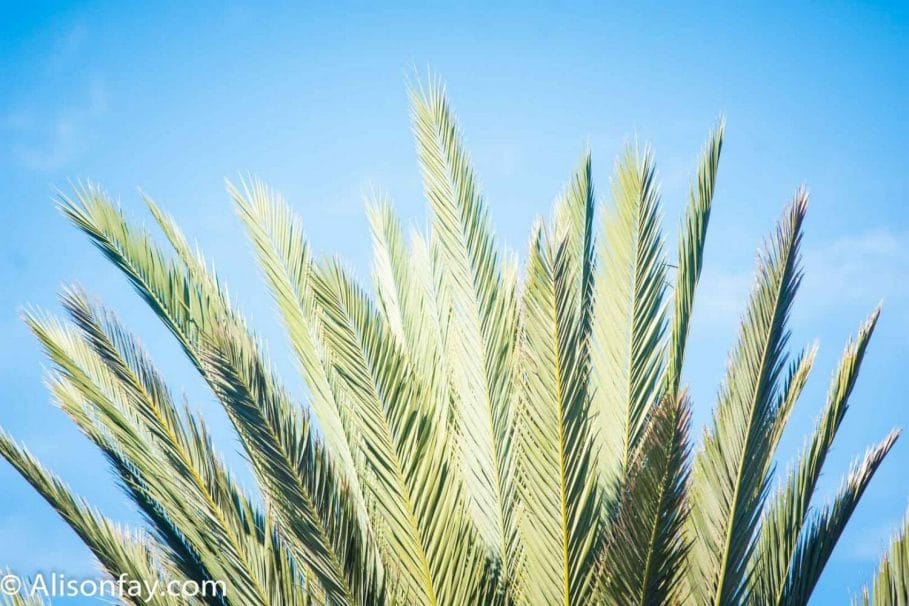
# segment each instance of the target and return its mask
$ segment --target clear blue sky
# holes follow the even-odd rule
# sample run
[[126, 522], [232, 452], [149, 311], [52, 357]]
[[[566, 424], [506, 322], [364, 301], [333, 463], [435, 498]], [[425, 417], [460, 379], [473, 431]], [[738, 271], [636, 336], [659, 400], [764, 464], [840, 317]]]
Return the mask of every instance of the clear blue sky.
[[[373, 6], [320, 3], [294, 9], [265, 2], [201, 3], [196, 8], [162, 4], [144, 13], [123, 3], [4, 3], [0, 29], [0, 314], [0, 425], [27, 443], [44, 461], [116, 520], [137, 520], [98, 457], [49, 401], [42, 384], [43, 359], [17, 316], [25, 304], [54, 309], [58, 287], [76, 280], [106, 299], [141, 336], [173, 383], [212, 418], [221, 448], [242, 466], [225, 420], [172, 342], [118, 275], [55, 211], [51, 198], [71, 180], [90, 177], [121, 198], [130, 215], [144, 218], [138, 187], [174, 214], [217, 265], [294, 387], [300, 388], [273, 310], [223, 186], [224, 178], [252, 172], [279, 188], [302, 215], [316, 249], [343, 255], [365, 278], [369, 251], [362, 197], [374, 186], [390, 193], [404, 217], [421, 222], [425, 217], [409, 124], [405, 79], [428, 66], [446, 79], [500, 234], [507, 244], [522, 251], [532, 218], [545, 212], [586, 144], [592, 147], [599, 189], [605, 193], [614, 157], [629, 138], [653, 143], [663, 186], [666, 224], [673, 235], [699, 148], [718, 115], [726, 115], [728, 129], [687, 371], [700, 423], [711, 407], [749, 285], [756, 248], [798, 185], [807, 184], [813, 195], [804, 245], [807, 276], [794, 313], [794, 346], [818, 338], [821, 350], [812, 380], [783, 442], [782, 464], [795, 454], [822, 405], [828, 379], [847, 337], [881, 298], [886, 306], [848, 416], [823, 479], [822, 496], [828, 497], [852, 458], [894, 426], [909, 426], [909, 211], [909, 9], [905, 3], [813, 3], [774, 9], [760, 6], [689, 3], [624, 6], [472, 3]], [[877, 475], [821, 582], [815, 603], [843, 603], [842, 592], [859, 590], [907, 507], [909, 437], [902, 439]], [[94, 569], [88, 554], [58, 518], [8, 466], [0, 463], [0, 564], [24, 574], [46, 569], [84, 575]]]

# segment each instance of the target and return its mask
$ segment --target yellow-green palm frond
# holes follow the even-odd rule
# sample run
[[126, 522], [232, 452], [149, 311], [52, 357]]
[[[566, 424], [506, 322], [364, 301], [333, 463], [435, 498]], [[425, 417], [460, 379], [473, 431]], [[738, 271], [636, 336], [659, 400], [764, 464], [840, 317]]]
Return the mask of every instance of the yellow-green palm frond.
[[612, 492], [625, 473], [645, 431], [648, 414], [658, 402], [664, 355], [666, 266], [660, 229], [659, 198], [652, 157], [648, 152], [641, 156], [630, 146], [618, 164], [613, 189], [613, 204], [607, 209], [595, 284], [592, 381], [594, 392], [594, 405], [599, 421], [598, 428], [602, 446], [601, 478]]
[[568, 185], [556, 205], [554, 223], [556, 232], [568, 234], [571, 260], [571, 264], [575, 269], [577, 280], [578, 300], [585, 323], [590, 324], [593, 305], [593, 295], [595, 252], [594, 221], [595, 207], [595, 196], [592, 179], [592, 163], [590, 151], [585, 151], [579, 164]]
[[296, 559], [305, 563], [333, 604], [379, 604], [384, 599], [381, 574], [370, 538], [361, 526], [346, 486], [338, 481], [336, 472], [304, 413], [292, 405], [255, 349], [244, 337], [229, 329], [212, 335], [203, 348], [201, 358], [209, 383], [221, 400], [239, 433], [260, 485]]
[[701, 156], [696, 178], [696, 185], [692, 186], [679, 240], [677, 275], [675, 282], [669, 351], [666, 374], [668, 392], [673, 397], [678, 395], [685, 352], [696, 288], [703, 265], [703, 257], [725, 128], [725, 123], [721, 120], [710, 136]]
[[[114, 403], [125, 419], [144, 430], [142, 443], [132, 443], [130, 449], [118, 446], [119, 453], [133, 452], [129, 462], [131, 469], [139, 471], [145, 480], [144, 491], [147, 497], [151, 474], [156, 477], [155, 483], [173, 484], [172, 503], [164, 510], [184, 509], [193, 513], [187, 521], [207, 522], [200, 532], [206, 541], [214, 541], [213, 558], [223, 557], [224, 552], [236, 554], [242, 566], [241, 573], [230, 577], [250, 583], [249, 592], [264, 603], [294, 603], [301, 598], [299, 574], [289, 566], [292, 560], [269, 520], [231, 478], [220, 457], [215, 451], [205, 426], [197, 416], [186, 408], [182, 416], [173, 402], [166, 384], [134, 337], [122, 327], [114, 315], [99, 305], [91, 303], [81, 291], [71, 290], [64, 293], [63, 304], [84, 340], [96, 353], [123, 390]], [[148, 455], [147, 464], [161, 463], [153, 469], [138, 464], [142, 455]], [[174, 477], [187, 478], [187, 482], [176, 485]], [[108, 412], [107, 418], [119, 422], [121, 418]], [[69, 353], [85, 359], [78, 349]], [[155, 501], [156, 507], [161, 508], [161, 501]]]
[[275, 377], [268, 370], [262, 355], [242, 318], [234, 311], [215, 278], [201, 261], [185, 264], [166, 255], [156, 247], [147, 233], [130, 225], [98, 189], [89, 188], [79, 193], [78, 201], [64, 200], [61, 208], [123, 272], [173, 334], [221, 400], [252, 462], [255, 473], [282, 528], [282, 535], [299, 561], [309, 566], [326, 592], [341, 603], [370, 603], [380, 591], [380, 569], [368, 531], [362, 527], [352, 507], [355, 502], [311, 429], [307, 412], [292, 405]]
[[461, 604], [475, 599], [483, 581], [485, 553], [476, 542], [457, 472], [453, 466], [450, 438], [434, 421], [432, 392], [423, 384], [391, 331], [383, 324], [364, 291], [354, 283], [338, 263], [331, 262], [315, 276], [314, 287], [323, 320], [322, 339], [340, 391], [345, 394], [357, 427], [365, 466], [363, 481], [369, 492], [367, 500], [378, 533], [383, 539], [389, 571], [395, 570], [394, 583], [407, 587], [413, 601], [426, 604]]
[[807, 206], [807, 194], [801, 190], [785, 213], [776, 233], [759, 259], [756, 279], [737, 343], [732, 353], [711, 426], [705, 434], [702, 447], [695, 459], [692, 481], [692, 539], [690, 584], [695, 603], [719, 606], [742, 603], [748, 592], [748, 562], [754, 547], [755, 535], [766, 494], [774, 454], [773, 429], [779, 411], [778, 402], [779, 383], [786, 366], [785, 348], [788, 340], [786, 322], [800, 279], [798, 263], [802, 223]]
[[386, 321], [391, 331], [403, 349], [412, 352], [416, 351], [415, 342], [419, 337], [418, 325], [414, 323], [424, 315], [419, 307], [419, 294], [413, 283], [413, 272], [410, 266], [410, 259], [400, 222], [388, 200], [383, 197], [370, 203], [367, 210], [373, 241], [373, 278], [377, 300], [381, 310], [382, 319]]
[[400, 222], [387, 200], [384, 199], [369, 206], [368, 215], [372, 231], [374, 256], [373, 279], [381, 316], [405, 351], [424, 385], [433, 392], [434, 414], [441, 427], [447, 427], [452, 413], [450, 373], [445, 363], [444, 341], [439, 318], [435, 285], [431, 271], [431, 265], [421, 241], [415, 238], [411, 247], [407, 246]]
[[512, 388], [512, 366], [515, 332], [515, 301], [508, 296], [512, 289], [503, 288], [502, 269], [477, 181], [467, 156], [459, 141], [460, 134], [441, 85], [433, 82], [426, 90], [412, 91], [412, 115], [426, 196], [432, 209], [432, 246], [437, 249], [440, 313], [449, 318], [444, 334], [446, 358], [452, 377], [452, 388], [457, 394], [457, 425], [462, 448], [463, 471], [475, 521], [482, 537], [500, 560], [507, 561], [514, 534], [513, 511], [515, 507], [511, 464], [513, 435]]
[[[78, 293], [70, 292], [64, 301], [83, 333], [53, 321], [32, 316], [27, 319], [57, 369], [50, 379], [51, 390], [61, 407], [103, 451], [121, 477], [124, 487], [152, 524], [161, 540], [172, 548], [183, 573], [198, 580], [231, 578], [234, 597], [249, 603], [269, 604], [269, 594], [292, 592], [297, 579], [266, 577], [274, 557], [279, 554], [252, 523], [255, 513], [246, 497], [231, 483], [198, 424], [191, 433], [184, 430], [162, 382], [129, 335], [121, 331], [112, 316], [102, 317]], [[240, 511], [229, 511], [235, 503], [243, 506]], [[285, 586], [267, 589], [272, 582]]]
[[[856, 381], [863, 357], [879, 316], [877, 309], [861, 327], [855, 340], [847, 345], [830, 387], [826, 406], [814, 432], [804, 449], [797, 467], [790, 472], [784, 485], [769, 505], [753, 557], [752, 571], [753, 597], [757, 603], [767, 605], [785, 605], [799, 603], [792, 595], [791, 585], [798, 551], [803, 548], [799, 540], [803, 529], [808, 522], [809, 507], [827, 455], [848, 409], [848, 400]], [[789, 383], [804, 383], [804, 379], [795, 379]], [[794, 373], [794, 378], [802, 373]]]
[[806, 524], [794, 555], [793, 562], [782, 596], [781, 604], [806, 605], [832, 552], [871, 479], [899, 436], [899, 432], [895, 430], [877, 445], [869, 448], [862, 459], [854, 462], [850, 471], [832, 502], [828, 504], [820, 511], [812, 515]]
[[864, 588], [862, 596], [852, 601], [856, 606], [860, 604], [867, 606], [904, 606], [909, 603], [909, 514], [907, 514], [900, 531], [891, 541], [888, 551], [881, 560], [871, 585]]
[[689, 540], [684, 533], [689, 508], [687, 494], [690, 449], [689, 432], [691, 411], [688, 396], [683, 393], [674, 400], [667, 396], [654, 410], [649, 421], [647, 431], [632, 461], [611, 528], [604, 565], [605, 573], [605, 594], [609, 603], [628, 605], [673, 604], [683, 603], [684, 591], [683, 584]]
[[253, 244], [260, 266], [272, 293], [289, 336], [308, 389], [308, 403], [317, 421], [326, 446], [327, 454], [331, 456], [349, 484], [361, 517], [365, 517], [365, 508], [352, 447], [359, 440], [349, 419], [349, 411], [332, 388], [328, 364], [319, 341], [320, 323], [311, 284], [312, 260], [301, 222], [278, 194], [257, 180], [237, 187], [232, 185], [228, 188]]
[[[145, 538], [110, 521], [71, 493], [63, 482], [44, 468], [27, 450], [15, 442], [4, 432], [0, 431], [0, 453], [61, 516], [76, 533], [97, 559], [105, 571], [115, 578], [125, 574], [127, 579], [147, 582], [162, 581], [162, 571], [166, 569], [166, 555], [157, 550], [153, 544]], [[138, 606], [149, 604], [156, 606], [177, 606], [183, 603], [175, 597], [166, 595], [154, 595], [149, 603], [138, 597], [132, 602]]]
[[790, 415], [802, 393], [813, 368], [818, 348], [816, 343], [799, 352], [791, 361], [778, 393], [776, 408], [777, 412], [775, 421], [771, 429], [770, 444], [775, 450], [788, 423]]
[[578, 266], [577, 248], [570, 238], [572, 231], [567, 229], [556, 236], [547, 235], [542, 226], [538, 226], [531, 245], [521, 316], [520, 359], [521, 388], [518, 443], [518, 475], [524, 512], [520, 524], [524, 560], [521, 583], [530, 604], [590, 604], [595, 587], [595, 563], [601, 541], [600, 498], [596, 473], [596, 453], [589, 413], [589, 323], [581, 308], [580, 272], [589, 265]]

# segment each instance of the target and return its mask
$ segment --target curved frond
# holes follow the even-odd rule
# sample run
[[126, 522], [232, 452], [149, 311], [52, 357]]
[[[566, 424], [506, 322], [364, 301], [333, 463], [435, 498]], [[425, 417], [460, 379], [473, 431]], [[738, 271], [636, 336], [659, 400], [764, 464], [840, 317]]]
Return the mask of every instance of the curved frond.
[[63, 199], [61, 206], [65, 214], [119, 267], [175, 337], [222, 402], [251, 459], [256, 476], [282, 528], [282, 533], [297, 559], [308, 565], [330, 597], [342, 603], [372, 603], [380, 589], [381, 574], [368, 531], [363, 528], [351, 507], [354, 500], [312, 432], [307, 412], [293, 405], [269, 370], [243, 319], [233, 309], [217, 281], [201, 261], [188, 264], [172, 259], [156, 247], [147, 233], [130, 226], [99, 190], [91, 187], [79, 193], [78, 201]]
[[[115, 578], [125, 574], [128, 579], [152, 582], [156, 579], [161, 580], [159, 572], [163, 563], [162, 556], [148, 540], [111, 522], [71, 493], [63, 482], [44, 468], [28, 451], [14, 441], [4, 432], [0, 430], [0, 453], [62, 517], [91, 551], [106, 571]], [[149, 603], [139, 596], [134, 601], [135, 606], [141, 606], [148, 603], [154, 606], [177, 606], [182, 603], [175, 596], [155, 595]]]
[[395, 582], [407, 587], [412, 601], [427, 604], [462, 604], [475, 599], [483, 581], [484, 553], [478, 549], [458, 481], [451, 479], [458, 472], [451, 464], [449, 437], [434, 425], [431, 392], [424, 388], [391, 332], [386, 329], [364, 293], [335, 262], [316, 274], [314, 288], [323, 319], [322, 339], [337, 382], [348, 401], [362, 442], [365, 468], [363, 482], [369, 491], [367, 500], [377, 531], [382, 538], [390, 571], [396, 571]]
[[[764, 520], [754, 555], [754, 598], [758, 604], [771, 605], [792, 604], [787, 600], [787, 580], [793, 572], [800, 534], [807, 521], [810, 504], [826, 458], [848, 408], [848, 399], [855, 384], [864, 354], [879, 316], [877, 309], [862, 326], [855, 340], [847, 345], [830, 387], [826, 406], [817, 427], [802, 454], [797, 468], [790, 472], [786, 482], [771, 503]], [[794, 383], [805, 383], [796, 378]]]
[[364, 518], [365, 512], [352, 446], [357, 442], [355, 431], [348, 420], [348, 413], [333, 391], [330, 383], [327, 362], [318, 340], [318, 321], [311, 285], [312, 260], [301, 222], [280, 196], [260, 182], [254, 181], [239, 188], [232, 185], [228, 187], [255, 250], [261, 270], [265, 277], [287, 330], [309, 392], [309, 404], [317, 421], [329, 454], [344, 474]]
[[892, 540], [887, 554], [883, 557], [870, 587], [865, 587], [861, 599], [854, 600], [854, 604], [864, 604], [864, 606], [906, 606], [909, 602], [909, 515], [907, 515], [900, 531]]
[[703, 255], [725, 128], [725, 123], [721, 120], [710, 136], [702, 154], [696, 178], [696, 187], [692, 186], [679, 240], [678, 265], [673, 301], [674, 308], [671, 325], [670, 343], [666, 375], [669, 397], [677, 397], [679, 388], [696, 287], [702, 270]]
[[773, 428], [779, 412], [778, 401], [779, 382], [786, 365], [785, 347], [788, 340], [786, 322], [800, 279], [798, 263], [802, 223], [807, 206], [807, 194], [801, 190], [785, 213], [775, 236], [759, 259], [756, 281], [740, 331], [738, 342], [732, 354], [710, 429], [705, 434], [702, 449], [695, 458], [692, 491], [692, 522], [693, 540], [689, 583], [696, 604], [720, 606], [739, 604], [748, 597], [748, 562], [754, 548], [755, 536], [767, 490], [775, 445]]
[[868, 450], [862, 460], [855, 462], [833, 501], [809, 520], [799, 541], [788, 578], [779, 603], [789, 605], [806, 605], [837, 542], [875, 472], [898, 438], [900, 432], [894, 431], [881, 442]]
[[452, 379], [452, 389], [457, 395], [457, 420], [465, 480], [474, 519], [482, 537], [501, 561], [512, 559], [514, 529], [513, 512], [515, 508], [512, 466], [512, 363], [515, 334], [515, 301], [505, 284], [489, 221], [469, 159], [460, 142], [460, 134], [441, 85], [433, 83], [426, 90], [412, 91], [412, 115], [425, 192], [432, 209], [432, 246], [437, 249], [440, 313], [449, 318], [444, 335], [446, 356]]
[[610, 533], [605, 562], [605, 591], [610, 603], [626, 605], [678, 604], [683, 602], [684, 590], [682, 584], [687, 564], [689, 541], [684, 532], [688, 509], [690, 403], [685, 393], [676, 400], [664, 399], [655, 409], [649, 421], [648, 429], [633, 459]]

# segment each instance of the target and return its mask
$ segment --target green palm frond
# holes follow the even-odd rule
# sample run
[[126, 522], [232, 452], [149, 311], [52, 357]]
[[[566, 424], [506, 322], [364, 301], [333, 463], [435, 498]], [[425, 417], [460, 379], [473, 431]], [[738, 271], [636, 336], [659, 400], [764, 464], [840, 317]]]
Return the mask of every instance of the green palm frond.
[[865, 586], [862, 597], [854, 600], [854, 605], [862, 604], [866, 606], [906, 606], [909, 602], [909, 514], [907, 514], [900, 531], [892, 540], [888, 551], [882, 559], [870, 586]]
[[240, 436], [263, 490], [267, 493], [290, 549], [320, 580], [324, 590], [343, 603], [369, 603], [381, 590], [381, 574], [370, 540], [351, 508], [356, 501], [336, 478], [337, 473], [312, 432], [307, 414], [293, 406], [268, 369], [242, 318], [233, 309], [215, 279], [201, 261], [186, 265], [168, 257], [154, 245], [148, 234], [129, 225], [114, 206], [94, 187], [81, 192], [78, 201], [63, 200], [62, 210], [120, 268], [172, 333], [219, 397]]
[[786, 374], [782, 382], [777, 398], [776, 408], [777, 412], [775, 421], [771, 429], [770, 440], [771, 447], [776, 448], [788, 423], [791, 413], [799, 399], [806, 384], [814, 365], [818, 348], [816, 343], [801, 351], [790, 363]]
[[[129, 579], [151, 582], [162, 579], [160, 573], [165, 555], [161, 553], [144, 537], [128, 529], [116, 525], [71, 493], [63, 482], [45, 469], [27, 450], [18, 444], [4, 432], [0, 431], [0, 456], [7, 460], [61, 516], [92, 552], [106, 572], [115, 578], [124, 575]], [[182, 603], [175, 598], [165, 595], [156, 595], [150, 603], [154, 605], [175, 606]], [[144, 599], [137, 598], [134, 603], [138, 606], [146, 603]]]
[[604, 223], [604, 231], [596, 280], [592, 378], [595, 410], [598, 416], [602, 453], [602, 480], [613, 488], [624, 475], [645, 432], [648, 415], [659, 399], [664, 355], [666, 266], [660, 229], [659, 194], [651, 155], [647, 152], [642, 156], [629, 147], [618, 166], [613, 188], [614, 205], [609, 208]]
[[[788, 579], [793, 576], [797, 551], [800, 547], [799, 538], [807, 521], [810, 503], [828, 453], [848, 408], [848, 400], [856, 381], [863, 357], [879, 316], [877, 309], [861, 328], [854, 342], [848, 344], [830, 388], [826, 407], [815, 431], [803, 452], [797, 468], [790, 472], [785, 485], [770, 504], [753, 557], [755, 569], [753, 574], [754, 598], [758, 604], [775, 605], [794, 604], [787, 588]], [[804, 383], [803, 379], [796, 378], [789, 383]], [[798, 377], [804, 373], [795, 372], [793, 376]]]
[[431, 391], [422, 384], [391, 333], [379, 319], [363, 291], [356, 286], [337, 263], [331, 263], [315, 276], [314, 287], [323, 318], [322, 339], [336, 379], [350, 404], [364, 455], [364, 482], [370, 489], [369, 505], [388, 553], [386, 561], [395, 561], [396, 582], [407, 586], [412, 599], [419, 603], [466, 604], [481, 591], [485, 558], [472, 534], [470, 519], [462, 514], [465, 509], [460, 482], [452, 478], [456, 471], [450, 464], [452, 446], [447, 435], [434, 424]]
[[781, 604], [806, 605], [833, 550], [872, 477], [898, 438], [899, 432], [894, 430], [881, 442], [868, 450], [862, 460], [855, 462], [833, 501], [816, 514], [808, 521], [795, 553], [792, 567], [780, 600]]
[[[144, 496], [149, 497], [150, 475], [158, 477], [154, 484], [164, 485], [176, 478], [186, 478], [188, 482], [174, 485], [170, 507], [163, 507], [160, 500], [154, 500], [160, 520], [172, 523], [180, 515], [168, 515], [165, 521], [159, 515], [177, 508], [191, 514], [190, 520], [205, 521], [200, 533], [205, 540], [214, 542], [212, 558], [223, 558], [225, 552], [235, 554], [242, 567], [240, 573], [233, 576], [238, 583], [245, 579], [251, 587], [246, 591], [265, 603], [293, 603], [301, 597], [298, 574], [289, 566], [291, 559], [270, 521], [232, 479], [214, 448], [204, 424], [188, 409], [181, 415], [173, 403], [166, 384], [134, 337], [123, 328], [111, 312], [89, 301], [80, 291], [66, 291], [63, 304], [84, 340], [92, 348], [123, 390], [114, 404], [122, 416], [109, 412], [104, 417], [121, 424], [124, 420], [143, 429], [146, 437], [142, 442], [117, 445], [120, 455], [131, 452], [128, 462], [130, 470], [140, 471], [145, 481]], [[86, 360], [86, 353], [70, 349], [70, 357]], [[139, 464], [142, 456], [147, 456], [146, 465]], [[97, 380], [103, 373], [95, 372], [91, 375]], [[109, 436], [118, 432], [112, 427]]]
[[515, 334], [515, 303], [504, 286], [501, 267], [488, 219], [469, 160], [459, 141], [460, 134], [440, 84], [432, 84], [428, 89], [412, 92], [412, 114], [426, 196], [432, 209], [432, 246], [438, 249], [440, 313], [451, 318], [444, 332], [446, 357], [452, 377], [452, 389], [457, 395], [457, 420], [465, 480], [475, 521], [482, 537], [503, 562], [514, 557], [509, 551], [514, 543], [513, 512], [515, 508], [512, 463], [513, 422], [512, 399], [512, 363]]
[[595, 252], [594, 223], [595, 205], [595, 196], [592, 179], [592, 164], [591, 155], [589, 151], [583, 154], [578, 167], [555, 207], [555, 228], [557, 232], [566, 233], [570, 249], [570, 262], [578, 282], [575, 287], [582, 316], [581, 321], [590, 326], [593, 308], [593, 295]]
[[785, 213], [775, 235], [759, 259], [756, 282], [720, 394], [712, 425], [704, 436], [704, 443], [694, 462], [692, 494], [692, 524], [693, 536], [690, 583], [695, 603], [721, 606], [740, 603], [747, 597], [748, 583], [747, 565], [754, 547], [754, 539], [767, 489], [774, 451], [772, 432], [779, 411], [776, 405], [780, 377], [786, 365], [785, 347], [788, 337], [786, 322], [799, 281], [798, 254], [802, 223], [807, 206], [807, 194], [801, 190]]
[[257, 477], [291, 550], [298, 561], [303, 562], [316, 577], [332, 602], [342, 604], [372, 604], [383, 601], [382, 580], [371, 542], [360, 524], [345, 486], [337, 481], [337, 475], [305, 415], [292, 407], [286, 394], [275, 384], [273, 374], [243, 337], [230, 332], [213, 335], [203, 351], [202, 360], [210, 384], [223, 403], [240, 435]]
[[352, 446], [358, 442], [356, 431], [349, 419], [350, 413], [334, 391], [330, 379], [330, 370], [319, 340], [319, 320], [311, 283], [312, 260], [301, 222], [281, 198], [261, 182], [255, 181], [239, 188], [231, 185], [227, 188], [236, 204], [258, 258], [260, 267], [270, 288], [288, 333], [309, 391], [309, 404], [317, 421], [329, 455], [343, 473], [353, 495], [360, 516], [365, 519], [365, 508]]
[[569, 227], [553, 238], [539, 225], [532, 242], [521, 319], [521, 358], [523, 362], [518, 460], [519, 476], [525, 515], [520, 524], [526, 559], [524, 577], [531, 604], [582, 604], [591, 602], [594, 588], [594, 563], [599, 536], [599, 493], [596, 478], [596, 453], [589, 413], [589, 324], [580, 304], [579, 274], [590, 265], [579, 265]]
[[696, 177], [696, 187], [692, 186], [679, 240], [678, 266], [673, 299], [673, 310], [666, 376], [668, 392], [672, 398], [678, 396], [684, 357], [690, 325], [696, 287], [701, 274], [705, 244], [723, 141], [725, 125], [722, 120], [710, 136], [702, 154]]
[[674, 604], [683, 603], [684, 591], [683, 585], [689, 541], [684, 532], [688, 513], [687, 486], [689, 479], [689, 450], [690, 401], [684, 393], [674, 400], [666, 398], [653, 411], [647, 430], [632, 462], [610, 534], [605, 561], [605, 591], [610, 603], [626, 605]]
[[406, 244], [400, 222], [387, 200], [370, 205], [368, 213], [373, 236], [374, 262], [373, 275], [378, 304], [381, 310], [381, 316], [408, 355], [424, 386], [433, 392], [435, 422], [442, 427], [448, 426], [452, 413], [451, 374], [445, 365], [444, 336], [440, 321], [435, 282], [430, 269], [433, 263], [426, 257], [427, 253], [421, 240], [416, 235], [410, 248]]

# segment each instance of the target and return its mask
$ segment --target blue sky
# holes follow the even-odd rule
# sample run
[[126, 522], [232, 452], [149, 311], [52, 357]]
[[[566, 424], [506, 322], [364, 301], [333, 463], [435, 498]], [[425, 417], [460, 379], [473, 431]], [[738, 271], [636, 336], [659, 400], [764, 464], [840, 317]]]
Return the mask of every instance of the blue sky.
[[[54, 211], [53, 192], [76, 179], [93, 179], [118, 196], [130, 215], [147, 221], [137, 188], [157, 199], [198, 240], [269, 344], [278, 366], [299, 394], [300, 384], [266, 292], [224, 189], [224, 179], [254, 173], [281, 190], [304, 218], [315, 249], [341, 255], [365, 278], [370, 254], [362, 199], [374, 187], [390, 194], [405, 219], [422, 224], [425, 216], [408, 117], [406, 79], [429, 66], [446, 80], [501, 239], [521, 251], [534, 216], [546, 212], [585, 145], [592, 147], [599, 191], [606, 192], [614, 159], [628, 140], [651, 142], [660, 168], [666, 225], [672, 240], [699, 148], [719, 115], [726, 115], [727, 134], [687, 370], [699, 423], [707, 418], [744, 303], [758, 245], [798, 186], [805, 183], [813, 193], [804, 244], [806, 277], [793, 316], [793, 346], [817, 339], [821, 347], [814, 375], [782, 445], [781, 464], [792, 459], [821, 408], [830, 374], [846, 339], [880, 299], [885, 311], [820, 490], [829, 497], [852, 458], [894, 426], [908, 426], [909, 276], [909, 9], [905, 3], [810, 3], [779, 8], [719, 3], [609, 5], [524, 3], [386, 4], [382, 9], [358, 3], [285, 7], [262, 2], [160, 4], [145, 13], [123, 3], [4, 3], [0, 31], [0, 290], [0, 425], [29, 445], [40, 458], [116, 520], [137, 521], [100, 459], [48, 399], [42, 384], [42, 355], [18, 318], [25, 305], [54, 309], [59, 286], [78, 281], [103, 298], [138, 332], [169, 378], [211, 419], [221, 447], [238, 466], [242, 464], [226, 422], [171, 340], [116, 272]], [[907, 507], [909, 443], [904, 437], [880, 470], [843, 538], [816, 593], [815, 603], [841, 603], [843, 592], [859, 590]], [[94, 569], [89, 555], [59, 519], [8, 466], [0, 463], [0, 564], [23, 574], [50, 569], [85, 575]]]

